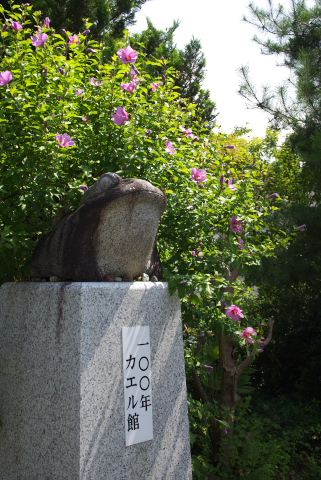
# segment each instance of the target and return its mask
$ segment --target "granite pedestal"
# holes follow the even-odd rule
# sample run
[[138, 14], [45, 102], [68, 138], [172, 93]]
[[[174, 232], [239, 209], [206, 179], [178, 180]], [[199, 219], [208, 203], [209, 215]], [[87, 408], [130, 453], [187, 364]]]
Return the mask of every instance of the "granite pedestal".
[[[66, 283], [42, 283], [6, 283], [0, 289], [0, 417], [2, 424], [0, 431], [0, 474], [2, 480], [191, 480], [191, 468], [182, 331], [179, 299], [169, 295], [167, 283], [138, 282], [132, 283]], [[125, 447], [125, 434], [124, 393], [121, 328], [139, 326], [150, 326], [154, 436], [152, 440]]]

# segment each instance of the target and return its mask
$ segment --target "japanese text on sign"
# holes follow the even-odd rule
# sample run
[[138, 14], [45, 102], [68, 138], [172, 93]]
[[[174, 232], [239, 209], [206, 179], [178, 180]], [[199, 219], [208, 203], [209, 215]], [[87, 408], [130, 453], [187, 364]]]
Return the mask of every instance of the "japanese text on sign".
[[123, 354], [124, 389], [125, 407], [125, 420], [126, 446], [153, 439], [152, 404], [151, 373], [150, 346], [150, 341], [149, 326], [140, 326], [138, 327], [122, 327]]

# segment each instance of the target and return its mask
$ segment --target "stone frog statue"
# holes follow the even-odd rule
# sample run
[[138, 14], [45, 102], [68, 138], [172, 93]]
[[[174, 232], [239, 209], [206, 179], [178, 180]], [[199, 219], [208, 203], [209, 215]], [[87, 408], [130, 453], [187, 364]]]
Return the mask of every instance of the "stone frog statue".
[[31, 265], [31, 278], [40, 278], [57, 277], [62, 280], [83, 281], [103, 281], [110, 280], [116, 277], [129, 281], [144, 274], [161, 278], [161, 265], [156, 245], [156, 239], [159, 221], [166, 208], [167, 201], [164, 193], [145, 180], [137, 179], [124, 179], [113, 173], [107, 173], [102, 175], [96, 183], [84, 193], [80, 207], [74, 212], [66, 216], [57, 224], [53, 230], [42, 238], [34, 250]]

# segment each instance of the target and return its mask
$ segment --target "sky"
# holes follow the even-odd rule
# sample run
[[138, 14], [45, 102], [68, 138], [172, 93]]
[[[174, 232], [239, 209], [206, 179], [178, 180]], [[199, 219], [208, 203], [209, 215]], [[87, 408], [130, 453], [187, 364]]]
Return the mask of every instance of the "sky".
[[[206, 76], [203, 87], [210, 90], [212, 100], [216, 103], [219, 114], [216, 120], [222, 132], [231, 133], [235, 126], [241, 127], [245, 126], [252, 129], [251, 136], [263, 137], [268, 123], [268, 116], [260, 110], [247, 108], [246, 100], [237, 93], [241, 80], [237, 69], [244, 65], [248, 65], [255, 85], [259, 88], [262, 84], [270, 85], [274, 88], [282, 83], [289, 75], [288, 69], [277, 65], [277, 59], [272, 56], [267, 56], [260, 53], [260, 46], [251, 40], [256, 32], [254, 27], [242, 20], [243, 15], [249, 13], [248, 5], [250, 0], [148, 0], [136, 16], [137, 24], [130, 28], [130, 32], [138, 32], [147, 28], [146, 16], [150, 18], [155, 27], [163, 30], [171, 26], [174, 20], [180, 20], [180, 25], [176, 31], [174, 38], [177, 47], [183, 49], [193, 36], [201, 41], [202, 49], [206, 59]], [[255, 0], [255, 4], [260, 7], [266, 7], [267, 0]]]

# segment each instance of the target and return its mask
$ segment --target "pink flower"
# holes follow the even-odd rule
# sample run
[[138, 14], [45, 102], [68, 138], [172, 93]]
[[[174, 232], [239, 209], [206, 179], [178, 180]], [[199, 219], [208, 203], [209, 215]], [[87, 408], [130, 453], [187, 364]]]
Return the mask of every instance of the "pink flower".
[[207, 375], [208, 374], [210, 374], [212, 372], [213, 368], [212, 366], [205, 365]]
[[124, 107], [119, 107], [118, 106], [117, 111], [112, 117], [112, 119], [116, 124], [120, 126], [130, 118]]
[[11, 23], [11, 26], [13, 30], [18, 31], [22, 29], [24, 27], [18, 22], [15, 21]]
[[88, 190], [88, 186], [86, 185], [80, 185], [79, 188], [80, 189], [84, 191]]
[[208, 180], [206, 174], [207, 176], [207, 174], [206, 170], [202, 169], [197, 169], [199, 168], [195, 167], [192, 170], [192, 181], [196, 182], [194, 183], [203, 182], [207, 182]]
[[89, 81], [92, 85], [96, 86], [100, 86], [100, 85], [105, 82], [101, 81], [100, 81], [94, 77], [92, 77]]
[[87, 51], [94, 54], [97, 54], [97, 51], [91, 48], [87, 48]]
[[298, 227], [296, 227], [300, 230], [302, 230], [306, 228], [306, 224], [304, 224]]
[[32, 44], [33, 46], [38, 47], [43, 47], [48, 39], [48, 35], [46, 33], [42, 33], [38, 32], [35, 36], [31, 36]]
[[91, 121], [87, 118], [89, 117], [81, 117], [82, 121], [86, 122], [90, 122]]
[[245, 240], [239, 239], [238, 240], [238, 244], [239, 242], [238, 248], [243, 249], [245, 248], [244, 241]]
[[136, 71], [133, 69], [130, 71], [130, 75], [132, 79], [133, 80], [134, 80], [138, 79]]
[[11, 80], [12, 82], [13, 76], [10, 71], [6, 70], [8, 71], [1, 72], [0, 75], [0, 86], [6, 86]]
[[71, 35], [73, 36], [69, 36], [69, 45], [75, 44], [79, 45], [80, 44], [80, 40], [78, 36], [76, 35]]
[[199, 242], [200, 247], [201, 246], [204, 246], [204, 243], [203, 242]]
[[233, 181], [232, 179], [228, 179], [228, 187], [233, 191], [234, 191], [238, 188], [237, 187], [233, 185]]
[[50, 28], [50, 18], [48, 17], [46, 17], [43, 22], [46, 27], [49, 28]]
[[77, 92], [74, 93], [77, 95], [83, 95], [84, 94], [84, 90], [82, 89], [78, 89]]
[[132, 92], [136, 87], [137, 86], [137, 82], [133, 81], [132, 82], [125, 84], [127, 83], [121, 84], [121, 88], [122, 88], [127, 91]]
[[138, 57], [138, 52], [134, 51], [130, 46], [128, 46], [124, 49], [121, 49], [117, 51], [118, 58], [119, 57], [122, 61], [124, 63], [135, 63]]
[[276, 198], [280, 195], [278, 193], [274, 193], [272, 194], [267, 198], [272, 199]]
[[231, 305], [226, 312], [226, 314], [227, 316], [232, 318], [232, 320], [236, 322], [239, 321], [240, 318], [244, 318], [244, 316], [241, 309], [238, 307], [234, 305]]
[[55, 137], [61, 147], [70, 147], [75, 145], [76, 143], [73, 141], [71, 139], [69, 135], [65, 133], [66, 134], [60, 134], [58, 133]]
[[239, 217], [235, 216], [230, 219], [230, 227], [233, 232], [240, 233], [244, 233], [244, 229], [242, 227], [242, 220], [237, 220], [238, 218]]
[[152, 92], [156, 92], [156, 91], [159, 87], [163, 85], [163, 82], [157, 82], [159, 83], [154, 83], [150, 84], [150, 87], [152, 87]]
[[248, 343], [252, 343], [251, 344], [255, 342], [255, 340], [251, 338], [251, 335], [256, 336], [257, 336], [257, 332], [251, 327], [247, 327], [242, 333], [240, 336], [245, 339]]
[[198, 255], [198, 256], [202, 258], [204, 256], [203, 252], [199, 252]]
[[187, 137], [191, 137], [192, 135], [192, 130], [191, 128], [187, 129], [183, 128], [185, 127], [180, 127], [183, 132], [184, 132]]
[[191, 252], [193, 256], [196, 256], [196, 251], [193, 251]]
[[173, 145], [173, 143], [167, 140], [166, 141], [166, 147], [165, 151], [171, 155], [175, 155], [176, 154], [176, 150]]

